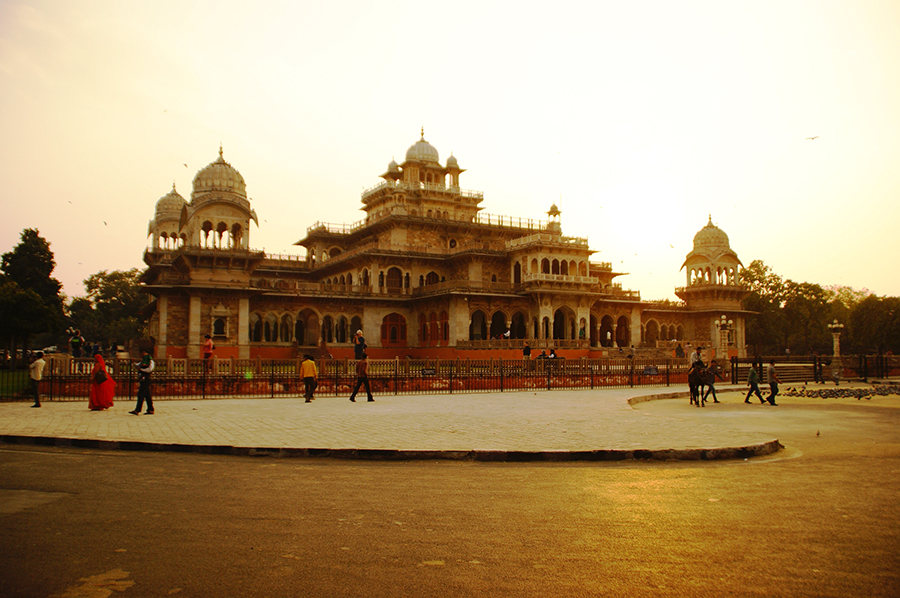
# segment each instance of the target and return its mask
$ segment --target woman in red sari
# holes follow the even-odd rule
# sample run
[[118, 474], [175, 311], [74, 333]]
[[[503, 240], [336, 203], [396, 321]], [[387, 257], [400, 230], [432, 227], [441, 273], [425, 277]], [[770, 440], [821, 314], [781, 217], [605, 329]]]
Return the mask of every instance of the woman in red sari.
[[103, 357], [97, 353], [94, 357], [95, 362], [90, 374], [90, 386], [89, 409], [98, 411], [107, 409], [113, 405], [113, 397], [115, 389], [115, 384], [108, 372]]

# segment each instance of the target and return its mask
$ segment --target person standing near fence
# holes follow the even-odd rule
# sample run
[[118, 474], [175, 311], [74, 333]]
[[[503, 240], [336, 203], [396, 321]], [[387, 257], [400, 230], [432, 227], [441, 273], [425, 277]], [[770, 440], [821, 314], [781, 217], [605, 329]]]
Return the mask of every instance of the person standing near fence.
[[351, 402], [355, 402], [355, 397], [360, 389], [360, 387], [364, 385], [367, 393], [367, 402], [374, 402], [367, 374], [368, 366], [367, 355], [363, 353], [360, 360], [357, 361], [356, 366], [356, 370], [357, 380], [356, 385], [349, 399]]
[[30, 381], [33, 393], [34, 403], [31, 407], [36, 408], [41, 407], [40, 398], [40, 391], [39, 387], [43, 372], [46, 363], [43, 359], [43, 352], [39, 351], [35, 353], [35, 358], [29, 366], [29, 373]]
[[307, 403], [312, 401], [317, 384], [317, 367], [311, 355], [305, 353], [304, 360], [301, 364], [300, 371], [300, 375], [304, 382], [305, 388], [304, 396]]
[[80, 330], [76, 329], [72, 336], [69, 340], [69, 344], [74, 358], [82, 358], [82, 349], [84, 345], [85, 341], [81, 335]]
[[151, 395], [150, 382], [151, 374], [155, 367], [155, 364], [148, 350], [142, 349], [142, 360], [137, 364], [139, 381], [139, 388], [137, 394], [137, 405], [135, 410], [128, 412], [135, 415], [139, 415], [146, 399], [147, 408], [146, 415], [154, 414], [154, 409]]
[[775, 370], [775, 360], [771, 359], [766, 372], [768, 382], [770, 386], [770, 390], [771, 394], [768, 398], [768, 402], [773, 406], [777, 406], [775, 398], [779, 391], [778, 384], [780, 381]]
[[749, 404], [751, 401], [748, 399], [755, 393], [759, 399], [761, 404], [765, 404], [765, 401], [762, 396], [759, 387], [759, 376], [752, 362], [748, 374], [747, 383], [750, 388], [747, 394], [744, 402]]

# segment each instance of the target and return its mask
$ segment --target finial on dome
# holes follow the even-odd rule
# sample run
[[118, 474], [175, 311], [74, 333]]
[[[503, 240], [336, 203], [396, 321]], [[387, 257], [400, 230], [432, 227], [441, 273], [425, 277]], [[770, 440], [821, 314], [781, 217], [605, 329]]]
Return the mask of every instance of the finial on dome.
[[420, 133], [421, 137], [421, 141], [422, 139], [424, 142], [424, 126], [421, 126]]
[[223, 147], [221, 142], [220, 141], [219, 156], [219, 157], [223, 159]]
[[173, 181], [172, 190], [173, 192], [176, 191], [176, 187], [174, 179]]
[[711, 218], [711, 214], [709, 214], [709, 220], [708, 224], [711, 225], [713, 224]]

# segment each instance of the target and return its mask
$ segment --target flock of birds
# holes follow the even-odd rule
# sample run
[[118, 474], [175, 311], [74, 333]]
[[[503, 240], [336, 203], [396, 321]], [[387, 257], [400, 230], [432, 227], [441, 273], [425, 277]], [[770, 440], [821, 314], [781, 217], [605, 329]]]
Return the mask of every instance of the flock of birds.
[[787, 387], [782, 394], [785, 396], [794, 397], [819, 398], [825, 399], [830, 398], [855, 398], [858, 400], [864, 399], [869, 400], [874, 396], [885, 396], [895, 394], [900, 395], [900, 383], [893, 382], [889, 384], [876, 385], [866, 388], [842, 388], [838, 387], [830, 388], [811, 388], [805, 387], [801, 388], [791, 387]]

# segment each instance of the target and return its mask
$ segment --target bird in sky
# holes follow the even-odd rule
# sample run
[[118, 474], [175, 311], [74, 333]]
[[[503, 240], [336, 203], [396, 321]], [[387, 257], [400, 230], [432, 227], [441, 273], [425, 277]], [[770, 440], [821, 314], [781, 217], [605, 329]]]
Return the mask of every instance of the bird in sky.
[[103, 222], [106, 227], [107, 223], [106, 220], [105, 222], [104, 220]]
[[188, 165], [186, 164], [184, 164], [185, 168], [188, 168]]
[[814, 140], [818, 138], [820, 136], [815, 136], [811, 137], [807, 137], [806, 140]]

